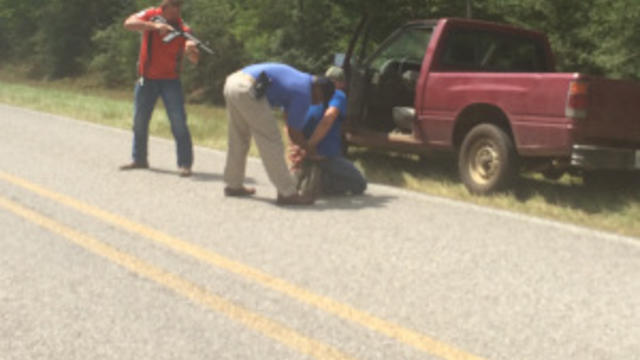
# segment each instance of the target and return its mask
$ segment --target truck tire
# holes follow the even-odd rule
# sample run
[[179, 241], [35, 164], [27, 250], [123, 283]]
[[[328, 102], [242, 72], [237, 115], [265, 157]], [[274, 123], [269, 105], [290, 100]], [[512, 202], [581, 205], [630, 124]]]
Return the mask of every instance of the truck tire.
[[513, 184], [518, 172], [518, 158], [513, 141], [507, 133], [499, 127], [492, 124], [480, 124], [473, 128], [465, 137], [459, 152], [458, 167], [461, 178], [468, 191], [474, 194], [485, 195], [509, 188]]

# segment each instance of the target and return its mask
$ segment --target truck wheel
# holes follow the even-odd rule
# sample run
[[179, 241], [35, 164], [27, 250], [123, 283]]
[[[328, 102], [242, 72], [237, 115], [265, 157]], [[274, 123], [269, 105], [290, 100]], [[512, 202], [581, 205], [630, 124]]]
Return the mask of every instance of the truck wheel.
[[518, 158], [513, 142], [508, 134], [500, 128], [491, 124], [482, 124], [473, 128], [465, 137], [460, 150], [458, 164], [461, 179], [469, 192], [482, 195], [488, 194], [505, 189], [511, 186], [517, 174], [518, 168], [517, 164]]

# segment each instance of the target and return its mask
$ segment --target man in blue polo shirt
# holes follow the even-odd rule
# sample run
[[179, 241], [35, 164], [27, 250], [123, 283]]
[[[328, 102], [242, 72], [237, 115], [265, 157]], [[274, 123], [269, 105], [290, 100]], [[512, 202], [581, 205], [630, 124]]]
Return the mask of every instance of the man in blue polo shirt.
[[252, 135], [253, 136], [270, 180], [278, 190], [277, 203], [287, 205], [298, 205], [313, 204], [314, 198], [299, 194], [294, 180], [284, 158], [284, 147], [277, 121], [271, 109], [278, 106], [284, 110], [290, 138], [311, 156], [315, 156], [315, 149], [309, 146], [302, 132], [305, 124], [305, 117], [310, 105], [326, 102], [333, 95], [334, 85], [329, 79], [322, 77], [315, 77], [284, 64], [272, 63], [262, 63], [248, 66], [228, 77], [225, 83], [224, 92], [229, 120], [229, 133], [227, 158], [224, 172], [225, 196], [249, 196], [255, 194], [255, 189], [244, 187], [246, 161]]
[[343, 195], [348, 194], [357, 195], [361, 194], [366, 190], [367, 182], [355, 165], [343, 156], [342, 137], [342, 124], [346, 115], [347, 99], [343, 90], [345, 86], [344, 71], [340, 68], [333, 66], [327, 70], [325, 76], [332, 80], [337, 89], [328, 104], [312, 105], [307, 114], [307, 119], [303, 132], [308, 141], [308, 147], [316, 149], [317, 155], [325, 159], [316, 162], [322, 170], [321, 180], [323, 193], [327, 195]]

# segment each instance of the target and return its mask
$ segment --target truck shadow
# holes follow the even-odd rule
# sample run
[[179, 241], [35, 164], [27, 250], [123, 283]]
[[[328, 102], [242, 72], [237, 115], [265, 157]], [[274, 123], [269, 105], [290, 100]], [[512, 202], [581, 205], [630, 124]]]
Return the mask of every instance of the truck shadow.
[[[525, 203], [531, 200], [540, 199], [549, 205], [578, 210], [590, 214], [624, 211], [630, 204], [640, 204], [640, 175], [635, 183], [622, 184], [614, 179], [608, 184], [594, 188], [584, 186], [580, 177], [571, 177], [567, 175], [559, 181], [550, 181], [536, 175], [525, 174], [520, 177], [512, 189], [500, 195], [508, 198], [517, 203]], [[397, 154], [355, 150], [349, 153], [349, 158], [356, 162], [364, 171], [369, 181], [373, 182], [402, 187], [422, 188], [433, 194], [460, 199], [469, 199], [469, 195], [459, 179], [455, 158], [451, 156], [447, 157], [431, 158], [422, 159], [416, 155]]]
[[373, 151], [364, 151], [350, 152], [348, 158], [358, 164], [364, 171], [369, 181], [396, 186], [403, 186], [407, 185], [407, 179], [405, 175], [410, 175], [417, 178], [450, 183], [458, 183], [462, 186], [459, 182], [455, 160], [449, 157], [439, 157], [423, 159], [417, 155], [411, 155], [379, 152]]

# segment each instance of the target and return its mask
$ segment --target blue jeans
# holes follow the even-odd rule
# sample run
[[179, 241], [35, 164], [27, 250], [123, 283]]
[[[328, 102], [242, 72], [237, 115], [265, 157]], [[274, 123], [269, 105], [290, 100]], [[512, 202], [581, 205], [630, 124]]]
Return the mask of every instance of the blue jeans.
[[187, 124], [187, 119], [184, 104], [184, 98], [181, 84], [179, 79], [163, 80], [144, 79], [143, 83], [138, 81], [135, 88], [135, 96], [133, 130], [134, 134], [132, 154], [133, 161], [140, 164], [147, 164], [148, 133], [150, 120], [158, 97], [161, 96], [164, 103], [171, 126], [172, 133], [176, 142], [177, 160], [177, 166], [191, 168], [193, 161], [193, 147], [190, 133]]
[[367, 186], [366, 180], [357, 168], [350, 161], [343, 157], [339, 156], [318, 162], [322, 170], [322, 180], [323, 192], [328, 195], [342, 195], [347, 194], [360, 195], [366, 190]]

